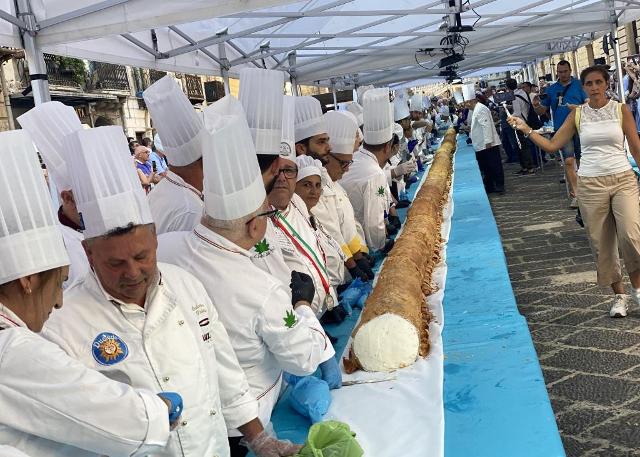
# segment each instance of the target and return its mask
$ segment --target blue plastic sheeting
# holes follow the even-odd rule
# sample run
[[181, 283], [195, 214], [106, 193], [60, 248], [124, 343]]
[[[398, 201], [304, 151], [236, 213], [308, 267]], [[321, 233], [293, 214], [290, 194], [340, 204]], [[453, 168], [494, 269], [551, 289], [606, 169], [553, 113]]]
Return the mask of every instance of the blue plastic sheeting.
[[498, 456], [521, 457], [561, 457], [565, 455], [536, 354], [525, 319], [518, 312], [510, 282], [500, 238], [482, 182], [473, 149], [464, 142], [459, 142], [455, 162], [454, 211], [447, 253], [448, 272], [444, 302], [444, 351], [445, 457], [493, 457]]
[[[308, 431], [311, 425], [310, 421], [296, 412], [290, 405], [289, 394], [289, 388], [287, 388], [275, 407], [271, 420], [279, 438], [290, 440], [297, 443], [304, 443], [307, 437]], [[354, 308], [352, 315], [348, 317], [340, 324], [330, 324], [323, 326], [332, 336], [339, 339], [334, 345], [337, 358], [341, 357], [348, 342], [350, 336], [360, 316], [361, 310]], [[421, 182], [425, 172], [418, 173], [418, 183], [413, 184], [407, 192], [409, 200], [413, 200]], [[397, 210], [398, 215], [403, 223], [406, 218], [408, 208]], [[381, 261], [378, 261], [374, 270], [377, 273], [380, 267]]]

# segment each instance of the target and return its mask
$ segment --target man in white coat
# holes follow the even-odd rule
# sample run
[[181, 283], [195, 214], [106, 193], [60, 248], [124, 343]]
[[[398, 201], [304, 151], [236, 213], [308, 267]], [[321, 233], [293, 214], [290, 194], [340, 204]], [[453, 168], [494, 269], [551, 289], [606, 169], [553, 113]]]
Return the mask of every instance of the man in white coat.
[[323, 170], [323, 183], [322, 194], [318, 203], [311, 212], [335, 240], [339, 243], [344, 254], [347, 258], [345, 265], [352, 278], [359, 278], [365, 281], [373, 279], [374, 275], [369, 262], [364, 255], [368, 250], [365, 242], [359, 233], [352, 206], [345, 191], [337, 181], [344, 175], [353, 161], [353, 153], [358, 149], [356, 145], [358, 128], [357, 121], [354, 115], [347, 111], [330, 111], [323, 115], [330, 140], [331, 151], [328, 157], [328, 161]]
[[[0, 182], [0, 295], [0, 441], [0, 457], [23, 456], [17, 449], [35, 457], [86, 457], [106, 454], [112, 456], [146, 455], [160, 450], [166, 445], [169, 435], [168, 405], [151, 391], [133, 388], [108, 379], [71, 358], [57, 346], [38, 335], [49, 314], [62, 306], [62, 282], [67, 275], [69, 261], [31, 139], [24, 130], [0, 133], [0, 154], [3, 158], [3, 178]], [[26, 193], [14, 189], [29, 189]]]
[[[223, 110], [217, 115], [208, 109], [205, 118], [205, 127], [210, 133], [211, 140], [203, 152], [205, 176], [205, 214], [201, 223], [191, 232], [165, 234], [160, 237], [159, 258], [183, 267], [198, 277], [207, 289], [229, 334], [239, 361], [247, 376], [253, 396], [258, 399], [260, 406], [260, 419], [267, 424], [281, 390], [283, 371], [302, 376], [311, 374], [324, 362], [330, 360], [337, 366], [333, 349], [312, 310], [310, 302], [314, 295], [313, 281], [307, 276], [294, 271], [290, 276], [292, 292], [288, 291], [287, 284], [260, 269], [252, 263], [249, 249], [265, 237], [267, 218], [275, 212], [269, 208], [249, 129], [244, 115], [226, 114], [229, 110]], [[236, 446], [238, 433], [230, 430], [232, 448]]]
[[60, 223], [64, 241], [70, 259], [69, 276], [63, 287], [66, 289], [85, 276], [89, 270], [89, 265], [81, 243], [84, 238], [82, 232], [83, 228], [81, 219], [78, 213], [71, 185], [67, 162], [68, 153], [62, 146], [62, 140], [65, 135], [82, 129], [82, 125], [74, 109], [57, 101], [53, 101], [39, 105], [17, 118], [24, 130], [28, 132], [45, 163], [51, 181], [59, 193], [61, 204], [58, 210], [58, 219]]
[[488, 107], [480, 101], [485, 98], [481, 93], [476, 93], [473, 99], [468, 100], [470, 109], [473, 109], [469, 136], [472, 142], [476, 157], [483, 179], [484, 186], [487, 193], [504, 193], [504, 175], [500, 153], [501, 140], [496, 130], [491, 113]]
[[[258, 457], [265, 456], [283, 444], [266, 435], [258, 418], [258, 406], [232, 348], [227, 334], [203, 286], [194, 276], [175, 266], [156, 263], [157, 241], [147, 201], [130, 161], [125, 138], [120, 127], [102, 127], [74, 133], [65, 137], [64, 145], [72, 153], [71, 169], [77, 204], [86, 226], [84, 246], [93, 271], [67, 292], [66, 306], [49, 321], [43, 334], [85, 365], [101, 372], [107, 376], [134, 386], [158, 390], [178, 390], [184, 399], [184, 408], [179, 427], [173, 432], [165, 450], [151, 455], [195, 457], [208, 455], [229, 456], [226, 428], [239, 428]], [[97, 159], [105, 165], [103, 174], [87, 173]]]
[[161, 146], [168, 159], [169, 167], [165, 177], [153, 188], [148, 197], [152, 215], [158, 234], [175, 231], [191, 230], [198, 224], [203, 212], [203, 197], [202, 193], [203, 183], [202, 158], [202, 115], [196, 111], [176, 81], [172, 76], [165, 76], [144, 91], [143, 96], [162, 142]]
[[364, 140], [363, 149], [354, 155], [353, 163], [339, 182], [347, 193], [353, 207], [355, 216], [363, 229], [367, 246], [372, 251], [385, 249], [386, 239], [385, 215], [389, 208], [389, 192], [383, 167], [394, 153], [392, 148], [393, 136], [393, 108], [389, 100], [388, 89], [371, 89], [364, 95]]

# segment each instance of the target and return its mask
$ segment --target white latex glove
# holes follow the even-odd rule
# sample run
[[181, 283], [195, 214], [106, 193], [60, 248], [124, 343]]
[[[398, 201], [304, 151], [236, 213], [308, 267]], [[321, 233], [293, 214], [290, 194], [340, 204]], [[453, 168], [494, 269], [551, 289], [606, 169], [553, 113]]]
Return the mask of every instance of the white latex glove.
[[263, 430], [250, 442], [248, 444], [249, 449], [258, 457], [277, 457], [292, 456], [298, 452], [303, 446], [294, 444], [287, 440], [279, 440], [271, 436]]
[[400, 164], [395, 168], [395, 173], [393, 173], [397, 176], [401, 176], [417, 171], [417, 165], [416, 161], [413, 158], [409, 160]]

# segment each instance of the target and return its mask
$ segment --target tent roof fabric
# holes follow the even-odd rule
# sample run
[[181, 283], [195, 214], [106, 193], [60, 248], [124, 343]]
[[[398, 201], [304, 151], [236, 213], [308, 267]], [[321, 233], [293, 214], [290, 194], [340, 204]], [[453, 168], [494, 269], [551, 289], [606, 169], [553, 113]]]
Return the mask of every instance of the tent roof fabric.
[[[235, 75], [245, 66], [264, 66], [294, 73], [299, 83], [317, 83], [329, 85], [332, 77], [338, 88], [367, 84], [394, 84], [437, 76], [440, 70], [437, 64], [444, 55], [441, 43], [446, 34], [440, 27], [448, 11], [447, 3], [440, 0], [423, 3], [418, 0], [310, 0], [294, 2], [283, 0], [181, 0], [87, 0], [79, 10], [76, 0], [31, 0], [31, 7], [39, 28], [35, 39], [43, 51], [100, 61], [180, 72], [219, 75], [228, 60], [230, 75]], [[459, 73], [463, 75], [489, 67], [517, 65], [573, 48], [592, 39], [594, 32], [608, 32], [617, 13], [620, 24], [636, 19], [640, 14], [637, 4], [630, 0], [475, 0], [467, 3], [473, 8], [462, 13], [462, 24], [474, 25], [475, 31], [461, 34], [470, 41], [465, 50], [465, 60], [458, 63]], [[16, 26], [0, 18], [0, 46], [20, 47], [21, 40]], [[0, 0], [0, 17], [15, 16], [14, 0]], [[295, 50], [295, 60], [287, 58]], [[421, 49], [433, 49], [427, 52], [417, 52]]]

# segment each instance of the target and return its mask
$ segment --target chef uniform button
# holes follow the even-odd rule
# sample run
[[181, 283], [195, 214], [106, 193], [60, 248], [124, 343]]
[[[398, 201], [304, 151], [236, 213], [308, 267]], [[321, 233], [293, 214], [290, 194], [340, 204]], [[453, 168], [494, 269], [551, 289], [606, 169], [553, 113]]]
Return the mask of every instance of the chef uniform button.
[[163, 376], [163, 381], [166, 382], [167, 382], [171, 379], [167, 376], [165, 376], [164, 378]]
[[184, 420], [181, 422], [181, 426], [185, 426], [189, 423], [185, 420]]
[[182, 326], [183, 324], [184, 326], [185, 321], [183, 320], [179, 320], [178, 323], [178, 325]]
[[211, 409], [209, 413], [210, 415], [211, 416], [212, 416], [216, 415], [216, 411], [212, 409], [212, 411]]

